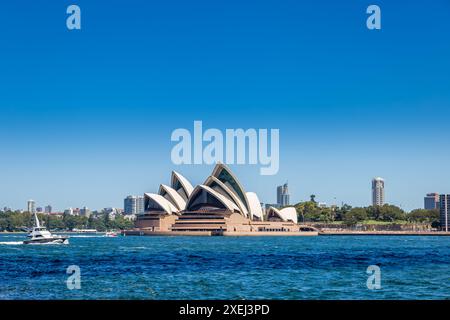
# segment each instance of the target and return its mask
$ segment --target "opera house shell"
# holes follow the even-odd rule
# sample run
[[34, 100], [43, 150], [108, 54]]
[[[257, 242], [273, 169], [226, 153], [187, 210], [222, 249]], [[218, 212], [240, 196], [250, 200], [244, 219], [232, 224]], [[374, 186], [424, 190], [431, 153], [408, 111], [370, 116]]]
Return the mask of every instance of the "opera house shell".
[[253, 192], [246, 192], [242, 185], [234, 174], [226, 165], [219, 163], [215, 167], [211, 175], [201, 184], [194, 187], [186, 178], [176, 171], [172, 172], [170, 185], [161, 184], [157, 193], [144, 193], [144, 200], [145, 213], [136, 216], [135, 229], [127, 231], [128, 234], [155, 235], [274, 235], [278, 234], [287, 235], [314, 235], [318, 232], [310, 227], [297, 225], [297, 214], [295, 208], [291, 207], [279, 209], [270, 206], [265, 215], [257, 195]]

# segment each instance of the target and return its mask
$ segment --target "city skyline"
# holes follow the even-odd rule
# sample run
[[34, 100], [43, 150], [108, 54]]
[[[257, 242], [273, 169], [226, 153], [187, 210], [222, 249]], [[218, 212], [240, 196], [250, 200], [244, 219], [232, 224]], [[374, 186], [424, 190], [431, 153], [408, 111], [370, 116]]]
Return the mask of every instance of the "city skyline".
[[[7, 44], [0, 53], [0, 103], [5, 121], [0, 125], [1, 167], [0, 206], [22, 208], [28, 198], [39, 199], [40, 204], [50, 203], [58, 209], [80, 204], [91, 208], [120, 207], [125, 195], [156, 191], [151, 187], [164, 179], [163, 172], [177, 170], [197, 183], [213, 166], [175, 166], [171, 160], [171, 131], [189, 127], [198, 119], [207, 127], [222, 130], [240, 128], [272, 128], [280, 130], [280, 168], [275, 176], [259, 176], [259, 166], [233, 166], [233, 170], [267, 203], [277, 203], [273, 187], [288, 179], [291, 202], [305, 200], [314, 192], [322, 202], [363, 206], [372, 203], [367, 181], [377, 175], [387, 180], [388, 202], [409, 210], [422, 207], [424, 194], [431, 192], [449, 193], [450, 171], [442, 170], [450, 160], [450, 150], [442, 147], [442, 139], [450, 136], [447, 120], [450, 115], [450, 44], [444, 35], [450, 33], [450, 3], [439, 0], [431, 6], [409, 1], [407, 14], [403, 4], [385, 0], [378, 3], [383, 12], [383, 28], [373, 32], [366, 27], [366, 4], [323, 0], [279, 6], [276, 1], [260, 1], [256, 7], [233, 0], [224, 4], [199, 0], [190, 5], [177, 0], [173, 3], [130, 2], [105, 7], [103, 3], [80, 0], [84, 18], [82, 31], [67, 31], [65, 6], [44, 6], [31, 2], [24, 9], [22, 3], [6, 2], [0, 13], [0, 27], [4, 30], [3, 43]], [[411, 16], [420, 17], [420, 23], [411, 23]], [[434, 115], [431, 121], [425, 120], [425, 115]], [[114, 16], [121, 23], [110, 23]]]
[[[395, 203], [390, 203], [385, 201], [385, 182], [383, 178], [379, 177], [371, 179], [371, 203], [364, 205], [354, 205], [345, 201], [337, 202], [336, 197], [329, 203], [325, 201], [320, 201], [317, 203], [327, 204], [330, 206], [338, 206], [345, 204], [355, 207], [365, 207], [369, 206], [389, 204], [398, 206], [406, 211], [423, 208], [428, 210], [431, 209], [439, 209], [439, 196], [446, 193], [439, 193], [433, 192], [424, 194], [422, 206], [410, 209], [406, 209]], [[123, 209], [125, 214], [135, 214], [139, 212], [143, 212], [143, 207], [144, 193], [141, 195], [127, 195], [122, 201], [122, 206], [100, 206], [93, 210], [102, 210], [106, 208], [119, 208]], [[31, 199], [27, 201], [27, 205], [25, 210], [20, 207], [13, 207], [6, 205], [0, 205], [0, 208], [8, 208], [14, 211], [19, 210], [33, 212], [40, 208], [44, 213], [54, 212], [63, 212], [68, 209], [78, 208], [85, 209], [89, 208], [86, 206], [70, 206], [52, 211], [53, 206], [48, 203], [45, 207], [41, 205], [37, 206], [40, 203]], [[279, 207], [285, 206], [290, 204], [290, 196], [287, 182], [276, 187], [276, 205]], [[305, 199], [294, 201], [293, 205], [294, 205], [300, 202], [309, 201], [311, 197], [311, 194]], [[269, 204], [273, 202], [261, 201], [265, 204]], [[315, 198], [318, 195], [314, 194]]]

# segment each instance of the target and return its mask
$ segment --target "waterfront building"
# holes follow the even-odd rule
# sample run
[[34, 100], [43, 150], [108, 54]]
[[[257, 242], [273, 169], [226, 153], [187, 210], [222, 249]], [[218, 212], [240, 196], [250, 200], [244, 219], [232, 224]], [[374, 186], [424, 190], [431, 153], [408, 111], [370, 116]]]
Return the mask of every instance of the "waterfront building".
[[36, 205], [34, 200], [28, 200], [27, 203], [27, 211], [30, 213], [34, 214], [36, 212], [36, 208], [35, 205]]
[[384, 192], [385, 184], [384, 179], [377, 177], [372, 180], [372, 205], [375, 206], [383, 206], [385, 202], [385, 190]]
[[144, 193], [144, 213], [136, 216], [136, 231], [130, 231], [138, 234], [159, 235], [275, 235], [279, 233], [286, 235], [317, 235], [317, 231], [310, 227], [297, 225], [297, 214], [294, 207], [280, 209], [269, 206], [266, 217], [264, 217], [261, 204], [256, 193], [252, 192], [246, 192], [241, 183], [229, 168], [223, 164], [219, 163], [215, 167], [212, 173], [204, 182], [194, 188], [190, 182], [180, 174], [174, 171], [172, 172], [171, 185], [160, 184], [158, 193]]
[[72, 208], [67, 208], [69, 209], [64, 210], [64, 215], [74, 215], [74, 212]]
[[45, 213], [49, 214], [52, 213], [52, 206], [51, 205], [47, 205], [45, 208]]
[[278, 207], [283, 207], [288, 206], [290, 202], [289, 200], [288, 183], [283, 184], [285, 185], [279, 186], [277, 188], [277, 203]]
[[441, 194], [439, 197], [440, 217], [440, 222], [441, 230], [448, 232], [450, 228], [450, 194]]
[[64, 212], [53, 212], [49, 213], [49, 215], [59, 218], [63, 218]]
[[139, 214], [144, 212], [144, 197], [142, 196], [138, 196], [128, 195], [124, 200], [124, 214], [127, 215]]
[[424, 209], [430, 210], [439, 208], [439, 194], [437, 193], [428, 193], [424, 198]]

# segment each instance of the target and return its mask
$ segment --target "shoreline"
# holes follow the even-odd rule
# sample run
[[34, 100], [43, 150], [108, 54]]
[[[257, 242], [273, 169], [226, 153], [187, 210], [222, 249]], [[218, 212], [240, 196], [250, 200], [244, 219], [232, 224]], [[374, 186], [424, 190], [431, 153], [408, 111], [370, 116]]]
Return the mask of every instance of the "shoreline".
[[344, 230], [342, 231], [320, 231], [319, 235], [326, 235], [341, 236], [345, 235], [366, 236], [379, 236], [383, 235], [384, 236], [390, 236], [394, 235], [395, 236], [450, 236], [450, 232], [440, 231], [360, 231]]
[[[356, 231], [352, 230], [332, 231], [326, 230], [328, 231], [319, 231], [318, 235], [321, 236], [393, 236], [450, 236], [450, 232], [440, 231]], [[205, 235], [204, 233], [200, 234], [184, 232], [177, 233], [169, 232], [151, 232], [154, 234], [149, 234], [149, 232], [141, 232], [137, 230], [124, 230], [120, 233], [129, 236], [186, 236]], [[265, 232], [264, 236], [298, 236], [301, 234], [290, 234], [286, 232]], [[232, 232], [225, 235], [228, 236], [261, 236], [261, 233], [244, 234], [240, 234]], [[17, 231], [18, 232], [1, 231], [0, 235], [28, 234], [27, 232]], [[106, 232], [95, 232], [88, 233], [72, 232], [58, 232], [62, 234], [101, 234]], [[303, 234], [302, 235], [310, 236], [313, 234]]]
[[450, 236], [450, 232], [440, 231], [355, 231], [351, 230], [335, 231], [304, 232], [225, 232], [222, 234], [216, 234], [209, 232], [191, 232], [156, 231], [140, 230], [133, 229], [135, 230], [123, 230], [121, 235], [132, 236], [278, 236], [282, 237], [291, 236]]
[[[101, 234], [106, 233], [106, 231], [88, 232], [83, 232], [65, 231], [51, 231], [52, 233], [57, 234]], [[20, 231], [0, 231], [0, 235], [5, 234], [28, 234], [28, 232]]]

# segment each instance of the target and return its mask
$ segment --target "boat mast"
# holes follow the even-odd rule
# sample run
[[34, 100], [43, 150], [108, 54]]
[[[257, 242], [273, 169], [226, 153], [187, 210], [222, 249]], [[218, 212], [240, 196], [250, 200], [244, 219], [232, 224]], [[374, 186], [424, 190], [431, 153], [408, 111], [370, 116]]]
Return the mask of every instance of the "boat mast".
[[35, 220], [35, 224], [36, 228], [40, 228], [40, 225], [39, 220], [37, 216], [36, 211], [34, 214]]

